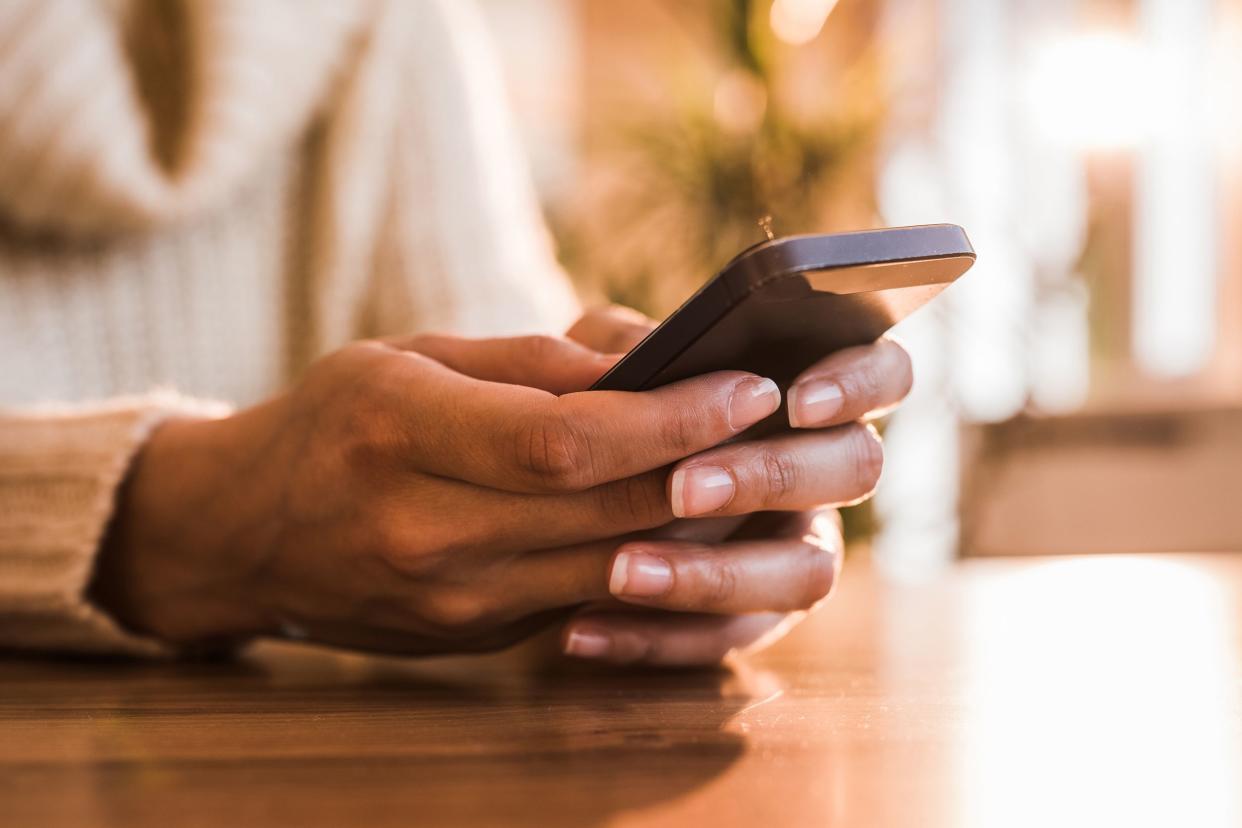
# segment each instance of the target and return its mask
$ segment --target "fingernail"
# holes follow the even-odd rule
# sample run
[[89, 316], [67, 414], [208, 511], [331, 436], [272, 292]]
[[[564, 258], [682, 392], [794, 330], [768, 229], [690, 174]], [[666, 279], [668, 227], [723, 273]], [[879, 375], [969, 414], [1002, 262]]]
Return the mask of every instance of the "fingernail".
[[816, 379], [796, 384], [789, 389], [789, 403], [788, 408], [790, 425], [794, 427], [810, 427], [827, 423], [842, 410], [844, 402], [844, 395], [840, 386], [829, 380]]
[[586, 630], [571, 630], [567, 637], [564, 649], [565, 654], [582, 658], [601, 658], [607, 656], [613, 646], [610, 637], [602, 633]]
[[780, 391], [775, 382], [767, 378], [752, 377], [741, 381], [736, 385], [730, 400], [728, 415], [730, 425], [736, 432], [758, 422], [776, 411], [780, 404]]
[[723, 507], [733, 498], [735, 487], [733, 476], [724, 468], [713, 466], [693, 466], [674, 470], [670, 484], [671, 509], [676, 517], [690, 517], [713, 512]]
[[661, 595], [669, 591], [673, 584], [673, 572], [671, 566], [661, 558], [641, 552], [633, 551], [621, 551], [615, 557], [609, 581], [609, 589], [612, 595], [634, 597], [652, 597]]

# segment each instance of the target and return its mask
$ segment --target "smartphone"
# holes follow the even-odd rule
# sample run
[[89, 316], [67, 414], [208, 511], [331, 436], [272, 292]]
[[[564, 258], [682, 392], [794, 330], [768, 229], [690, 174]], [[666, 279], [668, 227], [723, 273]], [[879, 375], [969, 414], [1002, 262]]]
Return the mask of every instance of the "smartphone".
[[804, 370], [834, 351], [875, 341], [899, 321], [931, 300], [974, 265], [975, 253], [962, 227], [942, 224], [837, 234], [792, 236], [764, 241], [740, 253], [593, 385], [593, 390], [641, 391], [717, 370], [743, 370], [774, 379], [784, 390]]

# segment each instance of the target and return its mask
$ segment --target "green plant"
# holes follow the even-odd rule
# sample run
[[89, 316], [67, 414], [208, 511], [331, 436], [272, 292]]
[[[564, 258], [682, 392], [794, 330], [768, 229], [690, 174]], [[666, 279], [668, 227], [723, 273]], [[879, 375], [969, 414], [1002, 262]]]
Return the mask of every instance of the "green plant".
[[[820, 86], [820, 79], [803, 77], [788, 69], [785, 52], [767, 24], [768, 1], [732, 0], [708, 5], [714, 9], [712, 48], [720, 67], [714, 88], [671, 86], [672, 108], [641, 109], [606, 125], [590, 163], [610, 170], [609, 183], [584, 210], [578, 205], [555, 221], [564, 261], [592, 292], [661, 316], [739, 250], [762, 237], [756, 222], [765, 215], [773, 216], [778, 234], [840, 228], [861, 210], [872, 210], [871, 156], [883, 112], [877, 63], [869, 48], [849, 68], [850, 76], [834, 88], [850, 90], [815, 108], [805, 106], [806, 88]], [[678, 77], [677, 66], [651, 68], [670, 78]], [[801, 85], [802, 103], [796, 102], [790, 91]]]
[[[884, 113], [883, 86], [870, 30], [856, 33], [863, 46], [842, 78], [823, 79], [820, 106], [806, 106], [806, 87], [822, 79], [805, 77], [787, 59], [789, 50], [776, 40], [768, 23], [769, 0], [730, 0], [706, 4], [714, 10], [712, 45], [720, 67], [714, 88], [676, 82], [682, 75], [674, 65], [650, 68], [667, 79], [673, 107], [635, 108], [630, 114], [605, 123], [587, 161], [606, 182], [585, 202], [551, 214], [563, 261], [588, 293], [662, 318], [739, 250], [763, 238], [757, 221], [770, 215], [779, 234], [845, 229], [874, 213], [872, 156]], [[866, 537], [872, 533], [872, 511], [865, 505], [844, 511], [847, 538]]]

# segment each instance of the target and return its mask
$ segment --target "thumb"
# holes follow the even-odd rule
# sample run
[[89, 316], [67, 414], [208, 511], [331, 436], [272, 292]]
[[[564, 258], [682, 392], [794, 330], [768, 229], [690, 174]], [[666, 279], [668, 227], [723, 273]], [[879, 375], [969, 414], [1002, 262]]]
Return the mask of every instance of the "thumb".
[[538, 388], [558, 395], [585, 390], [617, 361], [620, 355], [600, 353], [576, 342], [558, 337], [537, 335], [507, 338], [473, 339], [435, 334], [385, 340], [386, 344], [400, 350], [416, 352], [434, 360], [457, 372], [480, 380]]

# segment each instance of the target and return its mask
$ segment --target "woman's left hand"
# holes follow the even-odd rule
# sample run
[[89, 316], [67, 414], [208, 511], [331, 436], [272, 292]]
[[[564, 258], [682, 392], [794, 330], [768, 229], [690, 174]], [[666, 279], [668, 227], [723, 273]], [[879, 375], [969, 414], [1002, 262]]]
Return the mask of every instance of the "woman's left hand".
[[[780, 638], [829, 593], [840, 571], [844, 548], [838, 511], [809, 504], [805, 512], [763, 511], [765, 505], [721, 491], [733, 462], [744, 456], [728, 444], [696, 455], [675, 465], [668, 486], [678, 520], [640, 540], [620, 545], [612, 569], [613, 604], [586, 607], [565, 624], [562, 640], [568, 655], [617, 663], [683, 666], [715, 664], [734, 651], [758, 649]], [[874, 344], [840, 351], [820, 361], [798, 377], [787, 395], [791, 424], [796, 429], [849, 428], [898, 404], [908, 392], [913, 379], [909, 357], [899, 344], [885, 338]], [[586, 314], [567, 335], [599, 352], [621, 354], [649, 333], [655, 322], [626, 308], [606, 308]], [[770, 449], [761, 454], [772, 489], [782, 495], [783, 503], [816, 472], [814, 435], [795, 433], [767, 439]], [[660, 593], [660, 610], [644, 609], [644, 589], [668, 580], [661, 572], [670, 568], [676, 578], [694, 580], [697, 573], [708, 573], [717, 581], [709, 587], [719, 599], [718, 613], [668, 611], [667, 593]], [[797, 572], [799, 549], [829, 549], [835, 561], [829, 584], [806, 584], [806, 596], [788, 594], [790, 572]], [[754, 546], [757, 555], [735, 555], [733, 567], [696, 566], [696, 559], [713, 553], [704, 545], [725, 542]], [[729, 613], [727, 606], [738, 598], [748, 609], [765, 602], [771, 611]], [[879, 479], [879, 452], [858, 461], [875, 464], [874, 477]], [[808, 490], [824, 491], [822, 486], [809, 485]]]

